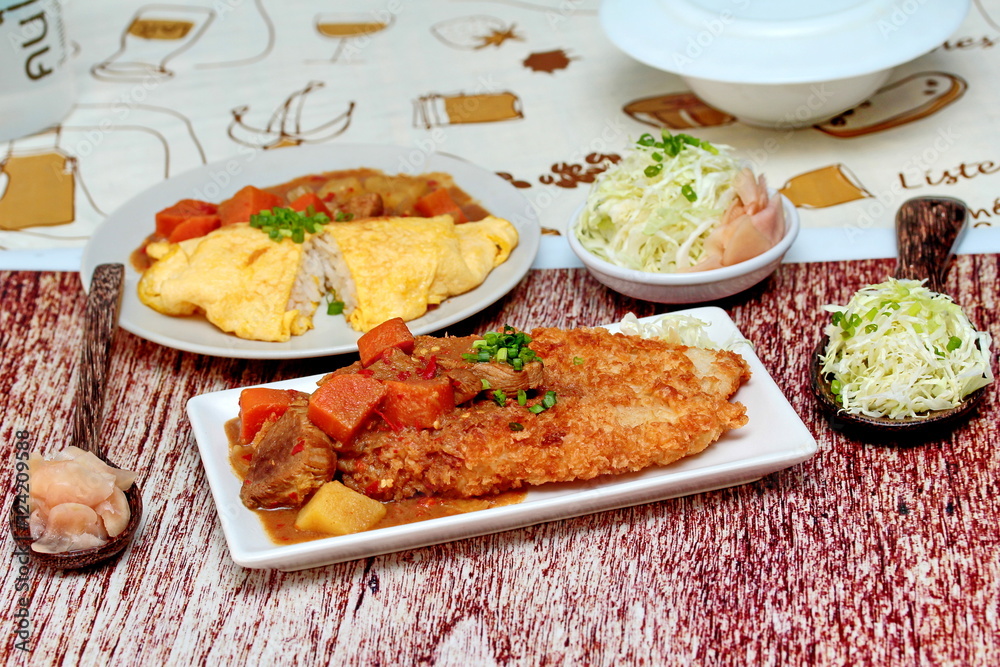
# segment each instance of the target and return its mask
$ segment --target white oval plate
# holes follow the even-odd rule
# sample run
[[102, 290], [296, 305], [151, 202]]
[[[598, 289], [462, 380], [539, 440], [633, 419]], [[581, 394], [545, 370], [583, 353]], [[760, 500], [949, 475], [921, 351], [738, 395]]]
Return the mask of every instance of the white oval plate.
[[155, 213], [187, 197], [219, 202], [246, 185], [265, 187], [281, 184], [299, 176], [326, 171], [369, 167], [389, 173], [417, 174], [435, 171], [450, 173], [455, 183], [494, 215], [509, 220], [519, 232], [519, 242], [506, 262], [492, 271], [481, 286], [462, 295], [452, 297], [423, 316], [408, 323], [414, 334], [428, 334], [467, 318], [494, 303], [516, 286], [533, 264], [540, 242], [540, 229], [530, 204], [510, 183], [494, 173], [463, 160], [439, 153], [427, 153], [418, 149], [385, 145], [353, 145], [330, 144], [277, 149], [273, 151], [244, 151], [236, 157], [200, 167], [163, 182], [134, 197], [108, 217], [94, 233], [83, 251], [81, 271], [83, 284], [88, 287], [94, 268], [101, 263], [122, 263], [126, 265], [125, 285], [119, 325], [139, 337], [179, 350], [222, 357], [257, 359], [294, 359], [355, 352], [360, 333], [352, 329], [343, 316], [327, 316], [321, 303], [314, 318], [315, 328], [284, 343], [245, 340], [219, 330], [202, 317], [173, 317], [160, 314], [138, 301], [137, 284], [141, 274], [130, 265], [129, 256], [154, 229]]

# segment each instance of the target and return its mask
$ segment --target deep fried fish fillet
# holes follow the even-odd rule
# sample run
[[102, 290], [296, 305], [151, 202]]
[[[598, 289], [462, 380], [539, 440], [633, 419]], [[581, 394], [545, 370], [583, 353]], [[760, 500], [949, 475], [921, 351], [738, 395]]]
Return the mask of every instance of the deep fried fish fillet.
[[454, 497], [475, 497], [550, 482], [579, 480], [666, 464], [701, 451], [727, 431], [747, 423], [744, 405], [728, 400], [751, 374], [745, 361], [736, 353], [678, 346], [597, 329], [537, 329], [531, 332], [533, 348], [544, 361], [545, 389], [557, 392], [557, 405], [536, 415], [511, 400], [503, 407], [482, 398], [445, 416], [439, 429], [392, 431], [381, 425], [355, 438], [348, 448], [341, 450], [338, 465], [348, 486], [380, 500], [397, 500], [420, 494]]

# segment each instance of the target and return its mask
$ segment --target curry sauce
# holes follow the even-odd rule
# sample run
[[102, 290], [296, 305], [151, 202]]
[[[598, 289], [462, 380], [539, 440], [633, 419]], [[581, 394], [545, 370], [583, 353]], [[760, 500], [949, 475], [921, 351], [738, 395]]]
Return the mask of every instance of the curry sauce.
[[[371, 530], [406, 524], [520, 503], [526, 498], [526, 491], [513, 491], [482, 498], [455, 498], [421, 497], [384, 503], [388, 513]], [[258, 517], [268, 537], [277, 545], [292, 544], [332, 537], [324, 533], [300, 530], [294, 526], [300, 508], [281, 508], [266, 510], [252, 510]], [[225, 430], [229, 446], [229, 459], [233, 471], [240, 480], [245, 479], [251, 456], [251, 448], [240, 443], [240, 421], [238, 417], [225, 422]]]

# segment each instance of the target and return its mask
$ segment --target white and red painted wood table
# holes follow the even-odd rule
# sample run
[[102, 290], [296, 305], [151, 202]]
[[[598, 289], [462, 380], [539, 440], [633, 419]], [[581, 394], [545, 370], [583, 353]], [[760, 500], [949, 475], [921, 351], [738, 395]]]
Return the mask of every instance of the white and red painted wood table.
[[[869, 445], [847, 438], [822, 419], [808, 389], [808, 363], [823, 322], [822, 303], [844, 301], [857, 287], [890, 274], [891, 260], [786, 265], [760, 288], [719, 304], [729, 312], [817, 439], [821, 451], [810, 461], [743, 486], [295, 573], [243, 569], [230, 560], [184, 410], [186, 399], [198, 393], [322, 372], [350, 361], [350, 356], [281, 362], [220, 359], [175, 351], [119, 331], [114, 343], [105, 433], [109, 457], [139, 472], [147, 516], [136, 540], [116, 564], [88, 572], [20, 571], [13, 540], [4, 532], [2, 549], [10, 566], [1, 582], [4, 635], [0, 656], [3, 664], [54, 664], [667, 665], [762, 664], [983, 665], [1000, 663], [996, 624], [1000, 601], [1000, 445], [996, 388], [991, 388], [977, 416], [951, 435], [921, 444]], [[9, 460], [19, 430], [38, 447], [67, 438], [84, 300], [76, 273], [0, 272], [0, 435]], [[459, 335], [503, 325], [564, 327], [615, 322], [630, 310], [643, 317], [665, 309], [612, 294], [579, 269], [533, 270], [511, 295], [450, 331]], [[980, 326], [999, 336], [998, 255], [959, 256], [947, 287]], [[27, 650], [17, 648], [18, 621], [29, 620]]]

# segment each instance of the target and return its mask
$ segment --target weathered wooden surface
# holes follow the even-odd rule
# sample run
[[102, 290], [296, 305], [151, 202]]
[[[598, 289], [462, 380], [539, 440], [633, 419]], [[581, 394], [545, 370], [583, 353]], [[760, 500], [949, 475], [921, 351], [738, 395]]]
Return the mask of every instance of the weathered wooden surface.
[[[116, 565], [89, 572], [51, 572], [30, 568], [21, 579], [12, 540], [5, 533], [2, 547], [11, 566], [1, 583], [5, 634], [0, 661], [40, 664], [398, 664], [483, 665], [638, 664], [999, 664], [996, 626], [1000, 612], [1000, 468], [996, 390], [992, 388], [977, 417], [955, 434], [929, 443], [876, 446], [849, 440], [822, 421], [807, 388], [808, 356], [820, 335], [822, 303], [841, 302], [864, 283], [882, 280], [893, 271], [892, 261], [786, 265], [763, 287], [723, 303], [821, 444], [820, 454], [804, 464], [744, 486], [297, 573], [246, 570], [231, 563], [184, 412], [185, 400], [198, 393], [330, 370], [346, 358], [277, 362], [218, 359], [173, 351], [120, 331], [115, 339], [104, 434], [109, 458], [139, 470], [147, 513], [138, 538]], [[0, 274], [0, 436], [7, 460], [12, 460], [18, 430], [37, 448], [67, 439], [84, 301], [76, 274], [14, 272]], [[643, 317], [666, 309], [612, 295], [581, 270], [534, 271], [509, 297], [451, 331], [461, 334], [499, 325], [588, 325], [616, 321], [630, 310]], [[962, 256], [946, 285], [979, 324], [999, 335], [997, 256]], [[17, 621], [28, 615], [29, 651], [15, 648]]]

